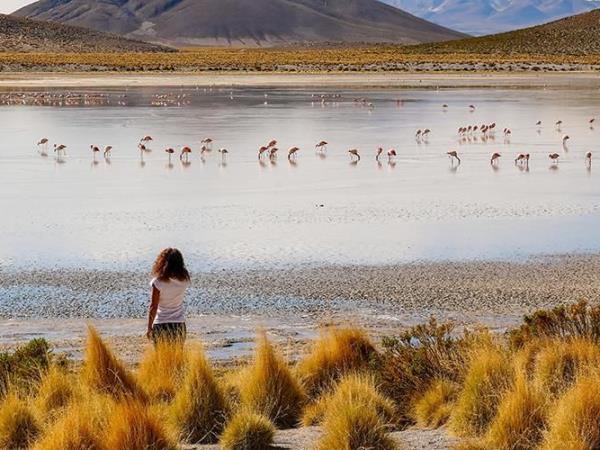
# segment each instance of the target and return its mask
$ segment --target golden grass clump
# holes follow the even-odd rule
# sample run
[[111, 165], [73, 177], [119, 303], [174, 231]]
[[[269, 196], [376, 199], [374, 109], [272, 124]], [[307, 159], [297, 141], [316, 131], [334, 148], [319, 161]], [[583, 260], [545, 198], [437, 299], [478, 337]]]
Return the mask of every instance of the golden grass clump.
[[246, 410], [241, 410], [233, 416], [226, 426], [221, 437], [220, 443], [223, 450], [268, 450], [272, 448], [275, 432], [275, 428], [272, 422], [265, 416]]
[[177, 450], [178, 446], [171, 431], [166, 428], [163, 420], [143, 403], [134, 399], [125, 399], [116, 405], [109, 418], [105, 441], [105, 448], [110, 449], [145, 450], [151, 449], [162, 450]]
[[600, 346], [588, 340], [582, 339], [576, 339], [564, 341], [554, 339], [547, 342], [537, 356], [533, 373], [534, 382], [544, 391], [549, 392], [552, 396], [557, 397], [568, 389], [575, 381], [578, 375], [582, 374], [591, 367], [600, 367]]
[[496, 414], [497, 408], [504, 393], [512, 384], [513, 373], [507, 353], [500, 347], [489, 345], [474, 351], [462, 387], [450, 417], [449, 424], [450, 429], [455, 433], [462, 436], [478, 436], [484, 433]]
[[72, 376], [62, 369], [53, 365], [43, 377], [38, 390], [35, 400], [35, 404], [38, 411], [45, 417], [51, 416], [58, 414], [72, 402], [78, 391], [79, 386]]
[[393, 419], [396, 413], [396, 408], [393, 401], [389, 399], [380, 393], [376, 386], [375, 380], [372, 375], [361, 373], [347, 375], [339, 381], [333, 392], [324, 394], [305, 408], [301, 422], [305, 426], [310, 426], [320, 424], [325, 418], [329, 409], [343, 408], [344, 404], [355, 404], [362, 405], [365, 410], [371, 410], [375, 412], [385, 424], [390, 423]]
[[542, 393], [527, 381], [523, 375], [517, 377], [511, 390], [506, 393], [500, 404], [496, 415], [489, 428], [484, 440], [489, 448], [500, 450], [528, 450], [538, 448], [546, 423], [546, 402]]
[[0, 448], [4, 450], [8, 450], [27, 449], [39, 434], [41, 429], [40, 425], [31, 408], [26, 401], [21, 399], [14, 393], [9, 393], [5, 398], [0, 405]]
[[596, 372], [582, 377], [572, 386], [558, 402], [550, 415], [548, 422], [548, 430], [541, 450], [590, 450], [600, 448], [600, 374]]
[[31, 450], [104, 450], [103, 437], [103, 423], [99, 416], [97, 417], [92, 414], [94, 401], [88, 399], [85, 404], [81, 403], [74, 404], [66, 409], [62, 415], [46, 430], [41, 438]]
[[149, 397], [154, 400], [170, 402], [174, 397], [183, 380], [185, 373], [187, 352], [184, 345], [179, 342], [174, 342], [170, 340], [159, 340], [155, 345], [149, 346], [140, 364], [137, 374], [137, 378], [141, 386]]
[[241, 404], [247, 409], [266, 416], [278, 426], [283, 427], [296, 426], [305, 402], [305, 395], [299, 382], [291, 371], [288, 365], [269, 342], [266, 336], [263, 332], [258, 336], [253, 365], [242, 372], [243, 376], [239, 383]]
[[218, 436], [222, 431], [227, 412], [226, 398], [214, 375], [212, 370], [203, 352], [199, 349], [193, 357], [186, 377], [171, 406], [171, 414], [183, 440], [190, 443], [213, 443], [218, 441]]
[[417, 425], [422, 427], [437, 428], [445, 424], [449, 418], [460, 387], [455, 383], [444, 379], [439, 379], [434, 381], [428, 389], [414, 402], [412, 415]]
[[364, 331], [356, 328], [348, 328], [342, 329], [330, 328], [313, 345], [312, 351], [299, 363], [298, 373], [309, 396], [315, 397], [335, 384], [336, 381], [346, 374], [366, 368], [371, 358], [375, 353], [375, 349], [372, 343]]
[[145, 395], [137, 383], [133, 376], [122, 363], [117, 358], [103, 341], [95, 329], [91, 325], [88, 329], [88, 339], [86, 344], [84, 365], [82, 374], [86, 384], [92, 388], [104, 393], [111, 395], [116, 398], [127, 397], [135, 397], [139, 399], [144, 399]]

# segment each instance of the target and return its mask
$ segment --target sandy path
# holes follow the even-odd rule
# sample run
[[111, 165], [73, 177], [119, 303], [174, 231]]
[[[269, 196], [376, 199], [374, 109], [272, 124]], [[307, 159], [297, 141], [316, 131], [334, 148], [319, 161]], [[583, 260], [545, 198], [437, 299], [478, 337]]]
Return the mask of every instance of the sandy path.
[[255, 74], [233, 73], [184, 73], [170, 74], [156, 73], [152, 74], [96, 73], [0, 73], [0, 88], [94, 87], [135, 87], [211, 86], [260, 87], [304, 87], [308, 88], [329, 87], [333, 88], [398, 87], [463, 87], [536, 87], [581, 89], [600, 88], [600, 74], [593, 72], [540, 73], [443, 73], [439, 74], [425, 73], [348, 73], [324, 74], [287, 74], [271, 73]]

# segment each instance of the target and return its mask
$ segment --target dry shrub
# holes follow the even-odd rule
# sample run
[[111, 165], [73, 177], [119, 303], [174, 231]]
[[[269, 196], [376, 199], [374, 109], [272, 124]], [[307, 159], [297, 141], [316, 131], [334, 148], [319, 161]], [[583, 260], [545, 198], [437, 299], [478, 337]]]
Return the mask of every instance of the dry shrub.
[[275, 433], [275, 428], [271, 421], [265, 416], [246, 410], [241, 410], [233, 416], [224, 429], [220, 442], [222, 450], [271, 450]]
[[600, 448], [600, 374], [596, 372], [582, 377], [565, 394], [558, 402], [549, 418], [548, 425], [548, 430], [541, 448], [545, 450], [592, 450]]
[[557, 397], [569, 388], [575, 381], [578, 376], [590, 368], [600, 366], [600, 346], [587, 340], [577, 339], [562, 341], [554, 339], [548, 341], [537, 356], [533, 373], [533, 380], [542, 390], [550, 393], [552, 397]]
[[362, 405], [364, 409], [374, 411], [381, 419], [383, 423], [387, 424], [393, 421], [396, 414], [396, 408], [393, 401], [384, 396], [377, 388], [374, 376], [364, 373], [349, 374], [340, 380], [332, 392], [324, 394], [305, 408], [302, 418], [302, 425], [309, 426], [320, 424], [324, 419], [329, 409], [343, 408], [344, 404], [353, 404]]
[[342, 329], [330, 328], [314, 343], [311, 352], [299, 363], [298, 373], [306, 390], [310, 397], [315, 397], [332, 386], [345, 374], [367, 368], [372, 357], [376, 352], [372, 343], [364, 331], [356, 328], [348, 328]]
[[300, 384], [291, 371], [287, 364], [268, 341], [266, 335], [263, 333], [258, 336], [253, 365], [244, 372], [244, 377], [240, 381], [240, 396], [241, 404], [247, 409], [266, 416], [278, 426], [283, 427], [296, 426], [305, 400], [305, 396]]
[[110, 415], [105, 440], [106, 449], [149, 450], [177, 450], [178, 446], [170, 431], [164, 427], [164, 423], [155, 412], [148, 408], [146, 404], [134, 399], [124, 399], [118, 403]]
[[490, 345], [481, 347], [473, 352], [463, 386], [449, 420], [450, 429], [457, 434], [463, 436], [478, 436], [484, 433], [496, 414], [497, 408], [504, 393], [512, 385], [513, 373], [507, 352], [497, 346]]
[[489, 448], [499, 450], [527, 450], [536, 449], [540, 443], [545, 425], [545, 412], [546, 404], [543, 393], [527, 382], [525, 376], [518, 376], [512, 389], [506, 393], [499, 406], [496, 416], [490, 426], [485, 438]]
[[37, 437], [40, 432], [40, 425], [28, 403], [24, 400], [20, 399], [16, 394], [11, 392], [6, 397], [0, 405], [0, 448], [6, 450], [26, 449]]
[[486, 341], [490, 338], [485, 333], [467, 334], [461, 337], [452, 336], [453, 328], [452, 324], [439, 324], [433, 319], [427, 323], [411, 328], [398, 337], [384, 339], [382, 343], [384, 350], [377, 362], [378, 373], [381, 379], [383, 392], [395, 401], [398, 407], [398, 423], [404, 425], [413, 423], [411, 411], [416, 397], [421, 396], [434, 380], [441, 379], [457, 382], [462, 380], [467, 357], [468, 349], [477, 345], [484, 345], [479, 341]]
[[95, 403], [94, 399], [87, 398], [85, 404], [81, 403], [77, 403], [67, 408], [57, 421], [47, 428], [40, 440], [35, 445], [32, 450], [104, 450], [103, 437], [103, 415], [106, 411], [100, 412], [95, 409]]
[[459, 386], [455, 383], [444, 379], [439, 379], [434, 381], [428, 389], [424, 392], [422, 396], [418, 397], [414, 403], [412, 415], [417, 425], [422, 427], [437, 428], [445, 424], [448, 420], [459, 390]]
[[0, 352], [0, 397], [6, 394], [9, 386], [16, 387], [22, 392], [28, 391], [35, 386], [49, 365], [51, 357], [50, 347], [47, 341], [43, 339], [33, 339], [26, 344], [18, 347], [13, 353], [4, 352]]
[[172, 340], [159, 340], [155, 345], [149, 346], [140, 364], [137, 374], [137, 378], [140, 384], [150, 399], [169, 402], [173, 399], [185, 376], [186, 360], [187, 353], [184, 345], [180, 342], [176, 342]]
[[559, 338], [563, 340], [569, 338], [582, 338], [596, 342], [600, 342], [600, 305], [591, 306], [585, 300], [578, 303], [566, 306], [559, 306], [549, 310], [540, 310], [531, 315], [524, 318], [524, 324], [509, 333], [512, 346], [520, 347], [536, 338]]
[[218, 436], [222, 431], [227, 409], [226, 400], [224, 395], [203, 352], [199, 348], [190, 361], [190, 366], [182, 387], [178, 391], [171, 408], [172, 416], [183, 440], [190, 443], [212, 443], [217, 442]]
[[[372, 449], [385, 450], [398, 448], [388, 433], [388, 427], [382, 414], [377, 411], [378, 395], [371, 379], [355, 377], [350, 377], [343, 381], [328, 402], [323, 421], [324, 434], [317, 446], [317, 450], [328, 450], [332, 449], [341, 450]], [[385, 412], [394, 414], [391, 410]]]
[[43, 417], [52, 416], [59, 413], [68, 406], [78, 393], [79, 386], [74, 378], [64, 370], [58, 367], [53, 365], [43, 377], [39, 387], [35, 401], [36, 407], [41, 413]]
[[127, 397], [134, 397], [140, 399], [145, 399], [145, 395], [136, 382], [135, 378], [117, 358], [110, 349], [103, 341], [95, 329], [91, 325], [88, 329], [88, 339], [86, 344], [84, 365], [82, 375], [87, 385], [100, 392], [108, 394], [116, 398]]

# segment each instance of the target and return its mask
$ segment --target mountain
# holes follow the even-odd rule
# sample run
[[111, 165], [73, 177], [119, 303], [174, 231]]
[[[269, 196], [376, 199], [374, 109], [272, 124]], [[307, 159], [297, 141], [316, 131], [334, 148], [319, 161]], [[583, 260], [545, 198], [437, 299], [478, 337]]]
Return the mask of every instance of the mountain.
[[0, 14], [0, 51], [9, 52], [145, 52], [167, 51], [171, 50], [164, 47], [143, 42], [126, 39], [122, 37], [78, 27], [16, 17]]
[[421, 54], [466, 53], [508, 55], [512, 54], [531, 55], [600, 55], [600, 9], [594, 11], [573, 16], [546, 24], [515, 31], [486, 36], [432, 44], [428, 44], [406, 47], [407, 51]]
[[339, 42], [372, 42], [415, 43], [439, 41], [459, 38], [465, 35], [431, 23], [376, 0], [40, 0], [17, 11], [15, 15], [88, 27], [93, 29], [112, 32], [139, 39], [182, 45], [273, 45], [297, 43]]
[[600, 8], [600, 0], [380, 0], [385, 3], [396, 7], [429, 21], [472, 35], [485, 35], [529, 27]]

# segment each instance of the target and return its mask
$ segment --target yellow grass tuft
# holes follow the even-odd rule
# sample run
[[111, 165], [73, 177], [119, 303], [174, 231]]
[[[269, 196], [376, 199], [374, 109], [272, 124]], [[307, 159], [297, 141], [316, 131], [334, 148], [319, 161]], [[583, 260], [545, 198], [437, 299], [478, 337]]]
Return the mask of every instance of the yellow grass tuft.
[[111, 395], [116, 398], [127, 397], [135, 397], [139, 399], [144, 399], [145, 395], [130, 372], [126, 368], [117, 358], [103, 341], [95, 329], [91, 325], [88, 329], [88, 338], [85, 353], [85, 360], [82, 374], [85, 381], [88, 386], [101, 392]]
[[456, 383], [443, 379], [439, 379], [434, 381], [431, 385], [415, 402], [413, 406], [412, 416], [417, 424], [422, 427], [437, 428], [445, 424], [449, 418], [458, 393], [459, 387]]
[[47, 373], [43, 377], [36, 396], [35, 403], [37, 409], [45, 418], [59, 413], [70, 404], [78, 392], [79, 386], [74, 378], [64, 370], [56, 366], [51, 366]]
[[600, 448], [600, 376], [597, 372], [581, 377], [565, 395], [558, 402], [549, 419], [548, 430], [541, 450], [588, 450]]
[[242, 410], [233, 416], [225, 428], [222, 435], [220, 443], [223, 450], [271, 450], [275, 432], [275, 427], [267, 417], [250, 411]]
[[538, 353], [533, 374], [534, 381], [543, 391], [548, 392], [554, 397], [558, 397], [575, 383], [576, 377], [592, 367], [600, 367], [600, 346], [588, 340], [578, 339], [563, 341], [555, 339], [547, 342], [543, 349]]
[[264, 332], [258, 336], [253, 365], [244, 371], [244, 377], [240, 381], [240, 398], [242, 406], [250, 410], [266, 416], [277, 425], [283, 427], [296, 426], [305, 400], [305, 396], [300, 384], [291, 371], [288, 365], [269, 342]]
[[450, 429], [455, 433], [462, 436], [478, 436], [484, 433], [496, 414], [497, 408], [504, 392], [511, 386], [513, 373], [507, 353], [503, 349], [493, 346], [486, 346], [474, 351], [462, 388], [450, 417], [449, 424]]
[[163, 450], [177, 450], [178, 446], [170, 431], [165, 428], [164, 423], [159, 417], [142, 402], [132, 399], [125, 399], [118, 404], [110, 415], [105, 441], [107, 449], [146, 450], [150, 449]]
[[141, 386], [149, 397], [154, 400], [170, 402], [174, 397], [182, 382], [185, 375], [186, 362], [186, 357], [187, 353], [185, 347], [179, 342], [174, 342], [170, 340], [159, 340], [155, 345], [149, 346], [140, 364], [137, 374], [137, 378]]
[[0, 448], [4, 450], [9, 450], [26, 449], [36, 438], [40, 431], [40, 426], [32, 410], [26, 401], [21, 399], [15, 393], [9, 393], [0, 405]]
[[334, 391], [323, 395], [305, 409], [301, 421], [304, 426], [310, 426], [320, 424], [324, 419], [329, 409], [343, 408], [344, 404], [361, 404], [365, 410], [371, 410], [375, 412], [385, 424], [390, 423], [393, 419], [396, 413], [396, 408], [393, 401], [381, 394], [378, 390], [373, 376], [366, 374], [357, 373], [348, 375], [340, 380]]
[[97, 402], [88, 398], [85, 403], [78, 403], [68, 407], [60, 418], [47, 429], [42, 437], [31, 450], [104, 450], [103, 437], [102, 435], [104, 427], [103, 416], [94, 407]]
[[225, 396], [216, 380], [212, 370], [203, 352], [198, 350], [191, 361], [188, 373], [183, 383], [175, 398], [171, 408], [172, 416], [183, 440], [192, 443], [216, 443], [221, 432], [226, 418], [227, 408]]
[[315, 397], [335, 384], [336, 381], [346, 374], [366, 368], [372, 356], [375, 352], [375, 348], [364, 331], [353, 328], [340, 329], [330, 328], [314, 343], [311, 353], [302, 360], [298, 367], [298, 373], [307, 392], [311, 397]]
[[516, 379], [513, 387], [504, 397], [499, 405], [497, 414], [490, 427], [485, 437], [485, 441], [490, 449], [503, 450], [525, 450], [536, 449], [540, 443], [545, 425], [546, 402], [542, 393], [533, 386], [528, 383], [525, 377], [521, 375]]

